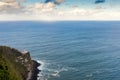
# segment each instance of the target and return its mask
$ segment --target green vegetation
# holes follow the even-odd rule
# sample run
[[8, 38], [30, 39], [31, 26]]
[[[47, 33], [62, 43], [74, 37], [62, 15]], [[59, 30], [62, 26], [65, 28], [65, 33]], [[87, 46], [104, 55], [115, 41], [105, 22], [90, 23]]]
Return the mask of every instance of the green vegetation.
[[21, 54], [22, 53], [17, 50], [9, 47], [4, 46], [0, 46], [0, 80], [26, 80], [28, 72], [27, 71], [26, 67], [21, 63], [16, 61], [18, 57], [19, 56], [23, 55]]

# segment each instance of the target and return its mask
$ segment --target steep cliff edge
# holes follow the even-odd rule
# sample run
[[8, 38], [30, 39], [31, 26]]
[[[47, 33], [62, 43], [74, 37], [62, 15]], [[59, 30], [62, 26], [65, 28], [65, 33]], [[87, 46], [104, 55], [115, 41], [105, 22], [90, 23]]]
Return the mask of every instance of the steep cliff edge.
[[28, 51], [25, 51], [21, 52], [13, 48], [5, 46], [0, 46], [0, 80], [37, 80], [37, 75], [39, 72], [40, 71], [36, 68], [41, 65], [40, 64], [33, 60], [32, 61], [30, 55]]

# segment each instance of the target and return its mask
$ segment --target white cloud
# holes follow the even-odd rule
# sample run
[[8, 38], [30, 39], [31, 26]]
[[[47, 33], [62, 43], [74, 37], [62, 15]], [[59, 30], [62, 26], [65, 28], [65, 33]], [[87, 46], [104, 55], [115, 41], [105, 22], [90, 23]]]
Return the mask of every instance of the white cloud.
[[30, 5], [24, 8], [26, 13], [27, 12], [29, 11], [33, 13], [38, 12], [48, 12], [53, 10], [55, 6], [55, 4], [51, 2], [45, 4], [41, 3], [36, 3], [32, 5]]
[[74, 10], [66, 11], [55, 11], [55, 10], [48, 13], [42, 11], [38, 11], [37, 14], [34, 10], [32, 13], [16, 14], [18, 15], [14, 14], [12, 15], [6, 14], [0, 15], [0, 20], [48, 20], [46, 21], [50, 20], [48, 21], [64, 20], [120, 20], [120, 16], [119, 12], [109, 12], [109, 13], [106, 11], [89, 10], [80, 9], [72, 9]]
[[[18, 1], [14, 0], [3, 0], [5, 1], [0, 1], [0, 20], [52, 20], [50, 21], [57, 20], [120, 20], [120, 12], [118, 11], [109, 11], [104, 8], [100, 7], [99, 7], [92, 9], [86, 9], [77, 7], [69, 8], [68, 10], [64, 9], [62, 9], [62, 10], [58, 8], [57, 9], [55, 4], [51, 2], [47, 3], [36, 3], [31, 5], [25, 6], [24, 7], [19, 3], [22, 3], [24, 0], [23, 1], [17, 0]], [[64, 0], [57, 0], [58, 2], [62, 2]], [[9, 13], [10, 11], [11, 13], [11, 14]]]
[[63, 0], [56, 0], [56, 3], [59, 4], [65, 1]]
[[21, 7], [20, 3], [16, 1], [12, 0], [2, 0], [4, 1], [0, 1], [0, 12], [5, 12], [3, 11], [10, 12], [14, 12], [16, 10], [20, 9]]

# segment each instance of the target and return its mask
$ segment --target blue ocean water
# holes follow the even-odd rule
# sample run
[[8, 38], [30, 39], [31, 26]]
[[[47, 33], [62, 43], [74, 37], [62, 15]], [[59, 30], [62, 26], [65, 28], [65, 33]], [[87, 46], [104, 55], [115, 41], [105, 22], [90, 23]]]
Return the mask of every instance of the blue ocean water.
[[16, 21], [11, 22], [0, 22], [0, 45], [5, 45], [10, 46], [16, 48], [20, 50], [26, 49], [29, 50], [33, 59], [38, 60], [42, 62], [42, 68], [41, 66], [42, 71], [42, 75], [44, 78], [44, 80], [119, 80], [120, 78], [120, 22], [118, 21], [69, 21], [53, 22], [49, 22], [29, 21]]

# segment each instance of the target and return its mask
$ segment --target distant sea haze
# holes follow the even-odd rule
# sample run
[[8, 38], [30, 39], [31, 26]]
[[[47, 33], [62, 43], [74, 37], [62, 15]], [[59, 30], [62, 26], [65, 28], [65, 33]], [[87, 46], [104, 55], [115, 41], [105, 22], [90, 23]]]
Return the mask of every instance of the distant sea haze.
[[30, 51], [32, 58], [42, 63], [42, 66], [38, 68], [43, 70], [42, 71], [40, 75], [41, 76], [40, 78], [44, 80], [119, 80], [120, 78], [120, 21], [62, 21], [50, 22], [30, 21], [13, 21], [9, 22], [0, 22], [0, 45], [5, 45], [10, 46], [16, 48], [20, 50], [26, 49], [26, 50]]

